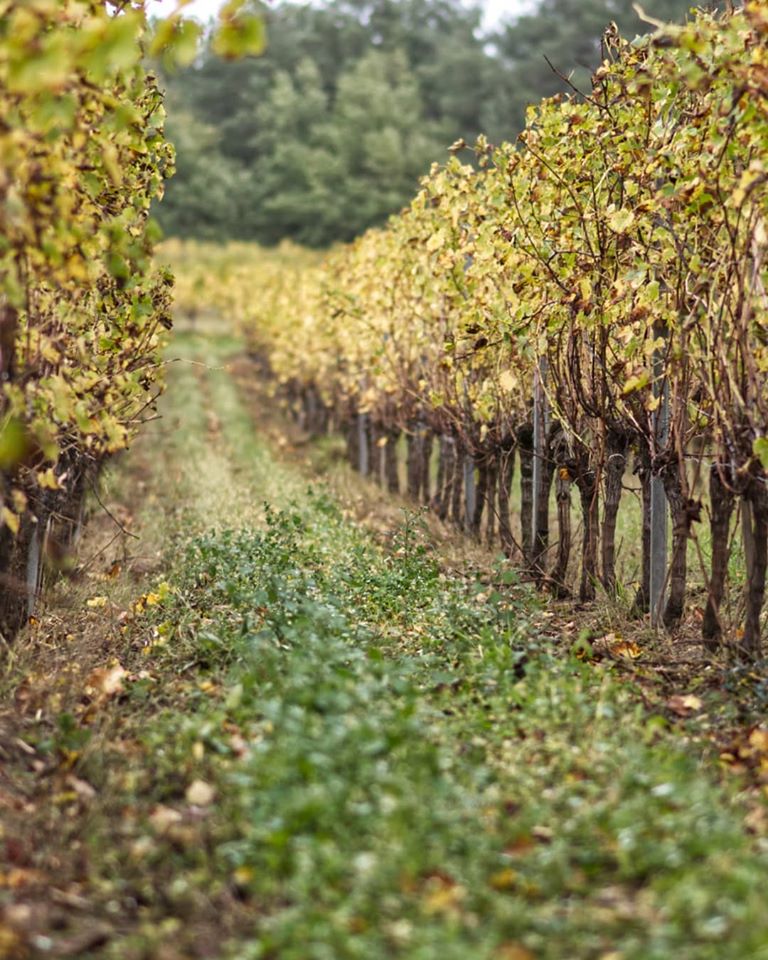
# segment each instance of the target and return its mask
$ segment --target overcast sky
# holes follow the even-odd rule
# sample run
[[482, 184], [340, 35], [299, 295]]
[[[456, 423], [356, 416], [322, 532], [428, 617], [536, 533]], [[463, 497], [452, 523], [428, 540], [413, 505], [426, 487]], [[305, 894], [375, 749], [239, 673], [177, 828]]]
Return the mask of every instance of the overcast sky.
[[[481, 0], [486, 12], [486, 25], [492, 25], [505, 16], [522, 13], [533, 5], [532, 0]], [[224, 0], [193, 0], [185, 9], [185, 12], [204, 20], [214, 15]], [[177, 0], [151, 0], [149, 7], [150, 11], [156, 11], [162, 14], [173, 12], [177, 6]]]

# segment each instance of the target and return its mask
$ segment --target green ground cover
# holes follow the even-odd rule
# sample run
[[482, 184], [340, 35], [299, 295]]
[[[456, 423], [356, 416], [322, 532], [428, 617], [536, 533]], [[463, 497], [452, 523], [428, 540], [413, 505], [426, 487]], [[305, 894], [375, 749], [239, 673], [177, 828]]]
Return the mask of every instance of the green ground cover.
[[757, 960], [768, 957], [767, 845], [745, 829], [746, 801], [734, 776], [720, 784], [707, 746], [650, 712], [633, 686], [609, 668], [556, 651], [539, 630], [540, 602], [503, 562], [483, 574], [448, 574], [419, 514], [407, 512], [384, 546], [348, 517], [330, 488], [310, 488], [298, 467], [278, 458], [258, 435], [224, 363], [232, 342], [181, 336], [161, 435], [150, 440], [163, 453], [149, 473], [141, 524], [164, 542], [167, 587], [154, 587], [112, 645], [127, 669], [117, 696], [93, 697], [85, 715], [74, 707], [52, 731], [44, 712], [22, 732], [29, 748], [55, 768], [48, 825], [61, 843], [82, 845], [70, 884], [54, 879], [56, 899], [71, 898], [74, 931], [31, 936], [32, 956], [169, 960], [204, 956], [243, 960], [565, 960]]
[[[529, 597], [512, 584], [486, 585], [443, 577], [411, 520], [390, 557], [370, 545], [324, 496], [311, 495], [294, 511], [268, 514], [267, 529], [209, 534], [189, 545], [173, 599], [161, 615], [175, 625], [167, 656], [188, 660], [221, 691], [216, 697], [202, 693], [184, 714], [175, 708], [153, 722], [141, 737], [152, 761], [157, 803], [173, 806], [196, 779], [217, 791], [206, 857], [189, 865], [189, 884], [237, 884], [253, 909], [253, 930], [225, 951], [228, 956], [321, 960], [326, 958], [603, 957], [644, 958], [768, 957], [768, 924], [762, 892], [768, 859], [751, 849], [736, 804], [716, 787], [682, 741], [645, 715], [629, 689], [595, 667], [555, 658], [542, 649], [528, 623]], [[168, 856], [162, 843], [148, 855], [147, 869]]]

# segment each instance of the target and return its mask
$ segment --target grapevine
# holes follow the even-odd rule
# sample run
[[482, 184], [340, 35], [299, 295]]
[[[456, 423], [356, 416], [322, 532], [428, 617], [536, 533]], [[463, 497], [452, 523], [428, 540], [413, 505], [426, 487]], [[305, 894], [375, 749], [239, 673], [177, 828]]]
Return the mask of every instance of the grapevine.
[[[410, 206], [386, 225], [331, 253], [322, 266], [258, 279], [271, 293], [243, 296], [237, 316], [293, 407], [306, 411], [310, 396], [332, 419], [346, 431], [352, 460], [381, 479], [381, 449], [392, 451], [401, 433], [408, 442], [408, 491], [520, 558], [538, 582], [562, 594], [569, 590], [571, 486], [578, 491], [582, 533], [579, 593], [582, 599], [616, 591], [616, 517], [629, 464], [640, 477], [644, 520], [636, 609], [649, 609], [651, 489], [661, 482], [672, 520], [672, 547], [663, 620], [672, 627], [684, 613], [689, 545], [704, 514], [701, 494], [704, 475], [709, 478], [709, 515], [713, 546], [703, 631], [708, 644], [718, 643], [733, 504], [740, 502], [748, 567], [741, 651], [758, 655], [768, 542], [768, 439], [766, 250], [768, 113], [768, 19], [763, 5], [749, 2], [743, 10], [719, 15], [700, 11], [686, 26], [661, 26], [653, 36], [631, 43], [609, 30], [589, 97], [555, 97], [533, 107], [517, 144], [476, 143], [474, 166], [460, 162], [461, 143], [447, 163], [433, 167]], [[522, 543], [515, 543], [508, 514], [515, 460], [520, 463]], [[534, 450], [533, 383], [541, 382], [548, 417], [542, 450]], [[557, 562], [548, 569], [550, 487], [556, 483], [559, 527]], [[435, 440], [441, 449], [435, 489], [427, 463]], [[533, 473], [538, 459], [538, 508], [534, 517]], [[385, 469], [387, 484], [397, 489], [396, 469]]]
[[[140, 423], [151, 415], [161, 384], [161, 352], [164, 329], [170, 327], [171, 275], [153, 264], [153, 247], [159, 234], [150, 217], [150, 205], [162, 197], [164, 179], [173, 172], [173, 148], [163, 135], [164, 109], [156, 77], [144, 66], [148, 54], [178, 63], [193, 57], [200, 28], [178, 14], [151, 24], [143, 1], [113, 5], [95, 0], [0, 0], [0, 443], [0, 573], [4, 581], [0, 631], [10, 637], [31, 608], [39, 585], [42, 554], [58, 555], [75, 537], [85, 492], [105, 458], [127, 447]], [[241, 32], [240, 3], [226, 5], [214, 41], [226, 52], [243, 53], [259, 39]]]

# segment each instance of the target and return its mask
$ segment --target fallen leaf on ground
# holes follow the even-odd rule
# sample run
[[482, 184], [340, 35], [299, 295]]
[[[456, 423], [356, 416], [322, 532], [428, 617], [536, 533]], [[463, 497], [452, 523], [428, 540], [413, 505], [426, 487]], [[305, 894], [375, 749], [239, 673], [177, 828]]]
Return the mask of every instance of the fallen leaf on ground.
[[423, 901], [423, 909], [428, 915], [439, 914], [449, 914], [454, 913], [458, 910], [459, 905], [466, 895], [466, 888], [454, 882], [448, 882], [432, 879], [429, 883], [429, 890]]
[[768, 754], [768, 728], [762, 728], [758, 727], [751, 732], [748, 738], [748, 742], [749, 746], [754, 752]]
[[622, 640], [618, 640], [609, 646], [609, 651], [612, 656], [630, 659], [636, 659], [642, 656], [642, 651], [638, 644], [633, 641]]
[[186, 792], [186, 798], [187, 802], [195, 806], [207, 806], [211, 804], [215, 797], [216, 793], [215, 788], [206, 782], [198, 779], [191, 783]]
[[517, 943], [507, 943], [501, 945], [495, 953], [496, 960], [535, 960], [535, 955], [527, 948], [521, 944]]
[[518, 879], [518, 875], [516, 871], [510, 868], [505, 868], [491, 875], [489, 883], [492, 888], [499, 891], [512, 889], [517, 885]]
[[554, 832], [551, 828], [540, 825], [532, 827], [531, 834], [535, 839], [542, 843], [551, 843], [554, 837]]
[[505, 848], [504, 853], [507, 856], [512, 857], [524, 855], [535, 849], [536, 844], [533, 838], [529, 835], [521, 835]]
[[71, 774], [67, 777], [66, 782], [79, 799], [86, 801], [93, 799], [96, 795], [96, 791], [92, 785], [86, 781], [76, 777]]
[[22, 867], [14, 867], [6, 873], [0, 875], [0, 888], [4, 887], [10, 890], [16, 890], [40, 884], [45, 880], [45, 876], [38, 870]]
[[744, 826], [752, 833], [761, 836], [768, 834], [768, 811], [763, 804], [752, 808], [747, 814], [744, 819]]
[[748, 733], [740, 732], [728, 748], [720, 754], [721, 761], [727, 763], [734, 772], [741, 773], [751, 770], [757, 775], [761, 782], [768, 780], [768, 728], [760, 726], [752, 728]]
[[124, 681], [128, 673], [118, 660], [105, 668], [95, 668], [87, 677], [85, 687], [85, 693], [98, 703], [102, 703], [113, 696], [124, 691]]
[[592, 640], [591, 643], [593, 654], [597, 657], [607, 656], [619, 659], [637, 659], [642, 655], [642, 651], [638, 644], [630, 640], [625, 640], [613, 633], [608, 633], [602, 637]]
[[233, 879], [236, 884], [241, 887], [245, 887], [253, 879], [254, 873], [253, 869], [248, 866], [239, 866], [233, 873]]
[[666, 702], [666, 707], [679, 716], [686, 717], [702, 708], [703, 704], [700, 698], [692, 694], [685, 695], [677, 694], [669, 698]]
[[10, 960], [22, 960], [29, 956], [27, 949], [20, 933], [5, 924], [0, 922], [0, 957]]
[[170, 807], [162, 805], [158, 805], [149, 817], [149, 821], [153, 829], [159, 834], [164, 834], [174, 825], [178, 823], [182, 820], [182, 816], [180, 812]]

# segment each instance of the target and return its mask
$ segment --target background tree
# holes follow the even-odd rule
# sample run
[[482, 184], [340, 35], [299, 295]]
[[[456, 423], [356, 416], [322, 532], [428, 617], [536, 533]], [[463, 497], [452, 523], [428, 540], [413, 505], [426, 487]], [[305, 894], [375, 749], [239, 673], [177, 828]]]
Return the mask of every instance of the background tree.
[[214, 240], [240, 232], [238, 208], [236, 201], [238, 189], [244, 178], [244, 172], [236, 163], [222, 155], [218, 146], [218, 132], [216, 128], [202, 122], [189, 111], [172, 111], [166, 127], [169, 138], [175, 144], [176, 154], [175, 190], [160, 205], [164, 222], [173, 224], [174, 232], [204, 240]]
[[[172, 135], [177, 143], [179, 175], [170, 184], [157, 216], [168, 234], [249, 239], [271, 244], [288, 237], [316, 247], [351, 238], [406, 205], [433, 160], [443, 159], [447, 147], [460, 137], [471, 143], [482, 132], [494, 143], [514, 139], [524, 125], [526, 104], [567, 88], [566, 77], [579, 89], [589, 90], [589, 73], [600, 63], [600, 37], [611, 20], [629, 37], [649, 27], [638, 19], [630, 0], [541, 0], [533, 11], [484, 34], [478, 5], [466, 7], [458, 0], [343, 0], [312, 5], [289, 2], [260, 8], [267, 23], [268, 47], [264, 57], [228, 63], [206, 51], [190, 68], [167, 78]], [[690, 0], [646, 0], [647, 13], [662, 20], [683, 19]]]

